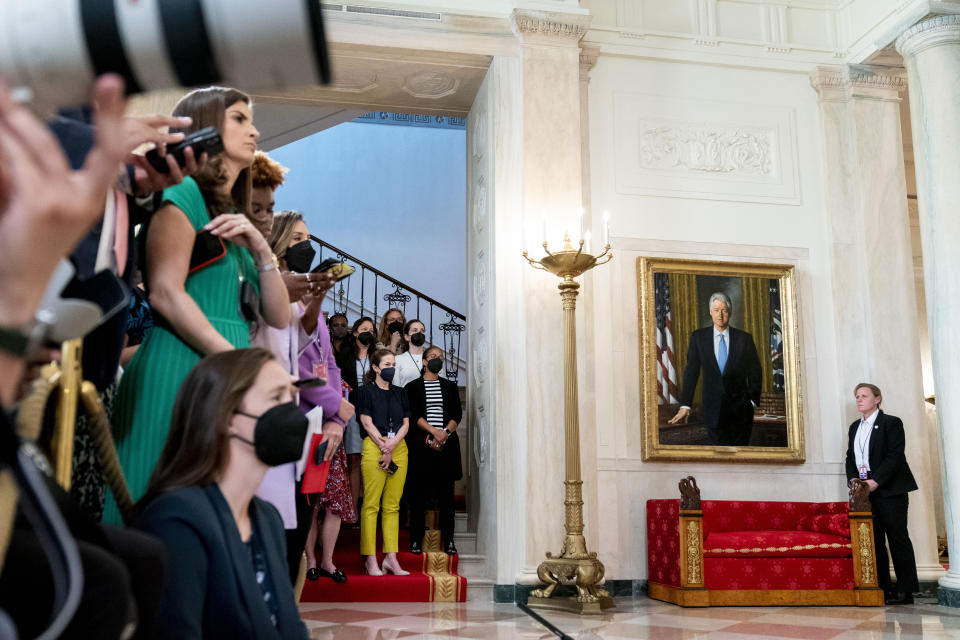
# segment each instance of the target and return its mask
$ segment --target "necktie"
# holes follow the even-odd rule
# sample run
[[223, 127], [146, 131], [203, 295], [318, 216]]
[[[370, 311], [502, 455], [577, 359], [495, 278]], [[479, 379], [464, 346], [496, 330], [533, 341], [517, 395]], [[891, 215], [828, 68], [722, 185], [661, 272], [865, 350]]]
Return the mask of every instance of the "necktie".
[[724, 335], [720, 333], [719, 338], [719, 343], [717, 356], [718, 366], [722, 374], [724, 371], [728, 356], [727, 347], [725, 343]]

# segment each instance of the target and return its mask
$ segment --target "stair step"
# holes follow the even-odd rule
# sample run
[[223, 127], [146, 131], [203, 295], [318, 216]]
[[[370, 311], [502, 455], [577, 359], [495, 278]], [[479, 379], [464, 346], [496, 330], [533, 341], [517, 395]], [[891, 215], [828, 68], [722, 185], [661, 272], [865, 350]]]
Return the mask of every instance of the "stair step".
[[494, 581], [487, 579], [470, 579], [469, 583], [467, 587], [466, 601], [471, 602], [494, 602]]
[[457, 512], [455, 515], [455, 534], [468, 533], [468, 514], [465, 512]]
[[485, 567], [485, 556], [480, 554], [472, 554], [460, 553], [458, 558], [457, 573], [469, 580], [471, 586], [475, 580], [484, 579]]
[[477, 550], [477, 545], [476, 534], [467, 532], [459, 533], [455, 532], [455, 544], [460, 555], [461, 554], [468, 554], [466, 555], [476, 554]]

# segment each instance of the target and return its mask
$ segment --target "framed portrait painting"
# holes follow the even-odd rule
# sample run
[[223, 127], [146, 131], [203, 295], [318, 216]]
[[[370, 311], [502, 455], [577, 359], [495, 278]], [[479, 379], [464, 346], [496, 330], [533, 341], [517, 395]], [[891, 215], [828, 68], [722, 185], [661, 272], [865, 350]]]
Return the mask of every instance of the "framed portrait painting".
[[643, 257], [637, 260], [640, 340], [643, 447], [643, 460], [694, 460], [803, 463], [805, 456], [801, 409], [799, 353], [795, 301], [794, 267], [790, 265], [704, 261]]

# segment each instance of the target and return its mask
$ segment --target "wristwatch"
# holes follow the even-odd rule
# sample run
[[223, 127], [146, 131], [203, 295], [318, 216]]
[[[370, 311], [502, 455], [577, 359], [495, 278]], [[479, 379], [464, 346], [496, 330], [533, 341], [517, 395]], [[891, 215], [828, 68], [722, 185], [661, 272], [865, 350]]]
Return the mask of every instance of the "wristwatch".
[[443, 430], [448, 436], [452, 434], [452, 433], [448, 428], [444, 427]]
[[10, 327], [0, 326], [0, 351], [20, 358], [24, 357], [34, 350], [40, 343], [45, 335], [48, 324], [41, 319], [34, 319], [21, 327]]
[[279, 260], [275, 253], [271, 253], [271, 261], [268, 263], [257, 267], [258, 271], [262, 272], [266, 272], [275, 269], [279, 269]]

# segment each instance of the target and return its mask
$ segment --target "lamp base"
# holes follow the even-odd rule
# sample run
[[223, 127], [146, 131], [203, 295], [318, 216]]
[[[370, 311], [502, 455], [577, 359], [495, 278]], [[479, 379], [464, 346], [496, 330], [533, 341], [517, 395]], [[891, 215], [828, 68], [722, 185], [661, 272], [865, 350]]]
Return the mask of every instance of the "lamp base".
[[[615, 606], [608, 591], [598, 586], [604, 575], [605, 571], [603, 564], [598, 560], [595, 552], [582, 557], [554, 557], [548, 553], [547, 559], [538, 566], [538, 578], [547, 585], [530, 593], [527, 603], [529, 607], [571, 612], [581, 614], [598, 614]], [[564, 581], [573, 581], [578, 592], [576, 596], [568, 598], [552, 598], [554, 591]]]
[[528, 599], [526, 606], [537, 609], [559, 611], [584, 615], [597, 615], [602, 614], [605, 610], [610, 609], [615, 607], [612, 597], [608, 596], [598, 598], [597, 601], [586, 603], [580, 602], [577, 596], [573, 596], [564, 598], [539, 598], [531, 595]]

